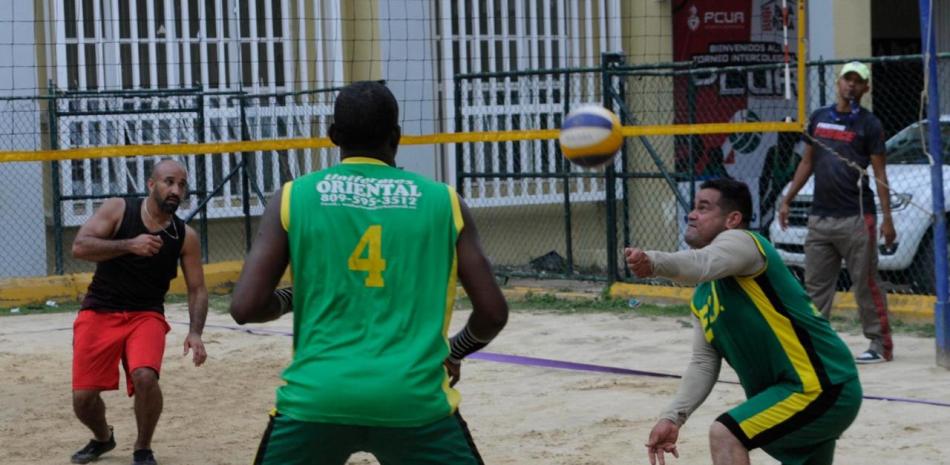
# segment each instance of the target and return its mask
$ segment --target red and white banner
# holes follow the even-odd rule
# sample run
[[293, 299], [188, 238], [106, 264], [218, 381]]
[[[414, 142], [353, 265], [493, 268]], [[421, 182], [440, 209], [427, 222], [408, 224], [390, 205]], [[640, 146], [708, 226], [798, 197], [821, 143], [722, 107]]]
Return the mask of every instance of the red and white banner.
[[[735, 122], [783, 121], [797, 116], [796, 80], [796, 0], [787, 0], [783, 14], [783, 0], [680, 0], [673, 4], [673, 57], [675, 61], [693, 61], [697, 67], [717, 67], [788, 63], [791, 69], [791, 86], [786, 96], [785, 67], [761, 70], [704, 73], [677, 77], [675, 81], [675, 124], [693, 124]], [[679, 171], [693, 171], [699, 179], [726, 176], [748, 183], [753, 195], [755, 216], [752, 227], [757, 227], [763, 217], [770, 217], [771, 204], [765, 203], [762, 210], [758, 204], [772, 200], [774, 183], [779, 190], [786, 181], [783, 173], [775, 173], [775, 167], [788, 160], [772, 160], [773, 157], [791, 158], [791, 148], [797, 137], [783, 134], [781, 148], [776, 146], [780, 138], [778, 133], [741, 133], [697, 136], [677, 144], [677, 167]], [[690, 168], [690, 151], [693, 156]]]

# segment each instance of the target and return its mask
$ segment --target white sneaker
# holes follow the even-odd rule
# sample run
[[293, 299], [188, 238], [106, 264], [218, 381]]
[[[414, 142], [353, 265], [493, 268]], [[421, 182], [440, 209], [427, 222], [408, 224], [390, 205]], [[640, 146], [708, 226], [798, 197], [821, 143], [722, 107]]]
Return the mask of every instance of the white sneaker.
[[885, 362], [887, 360], [881, 355], [873, 350], [869, 349], [861, 354], [854, 359], [857, 364], [872, 364]]

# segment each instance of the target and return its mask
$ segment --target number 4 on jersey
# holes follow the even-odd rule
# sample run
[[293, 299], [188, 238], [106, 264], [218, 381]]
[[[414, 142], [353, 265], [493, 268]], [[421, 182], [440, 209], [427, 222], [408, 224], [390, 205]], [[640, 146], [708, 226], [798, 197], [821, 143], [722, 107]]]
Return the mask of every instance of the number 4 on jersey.
[[[381, 225], [371, 225], [363, 234], [348, 260], [348, 268], [352, 271], [358, 271], [369, 272], [364, 282], [365, 287], [384, 287], [384, 281], [381, 273], [386, 269], [386, 260], [382, 258], [381, 247], [381, 243], [382, 229]], [[364, 251], [366, 251], [366, 258], [363, 258]]]

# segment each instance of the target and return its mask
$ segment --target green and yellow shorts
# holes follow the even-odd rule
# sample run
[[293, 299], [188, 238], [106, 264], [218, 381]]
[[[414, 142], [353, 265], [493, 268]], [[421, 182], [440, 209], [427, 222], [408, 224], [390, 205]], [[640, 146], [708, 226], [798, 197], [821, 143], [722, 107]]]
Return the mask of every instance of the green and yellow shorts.
[[381, 465], [440, 465], [444, 464], [477, 465], [483, 464], [466, 423], [458, 412], [435, 422], [417, 427], [378, 427], [299, 421], [275, 412], [271, 416], [254, 461], [254, 465], [344, 465], [352, 453], [367, 452], [375, 456]]
[[832, 464], [835, 442], [857, 416], [862, 401], [862, 390], [859, 380], [855, 378], [842, 384], [830, 386], [814, 396], [799, 392], [796, 386], [782, 384], [773, 386], [757, 394], [738, 406], [719, 416], [717, 420], [728, 428], [742, 443], [747, 449], [761, 448], [784, 465], [809, 465]]

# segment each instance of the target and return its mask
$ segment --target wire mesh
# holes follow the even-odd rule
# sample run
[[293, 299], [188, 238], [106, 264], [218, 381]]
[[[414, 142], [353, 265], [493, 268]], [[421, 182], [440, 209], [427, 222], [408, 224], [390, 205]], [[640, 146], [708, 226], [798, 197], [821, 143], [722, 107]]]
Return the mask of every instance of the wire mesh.
[[[804, 150], [800, 132], [735, 133], [631, 137], [625, 142], [623, 154], [615, 158], [611, 170], [584, 170], [562, 162], [555, 141], [483, 142], [456, 145], [459, 189], [476, 209], [486, 247], [496, 265], [507, 272], [541, 276], [582, 276], [609, 279], [610, 260], [617, 260], [618, 278], [632, 279], [619, 256], [623, 243], [668, 252], [687, 248], [682, 239], [691, 200], [700, 182], [726, 176], [748, 183], [754, 199], [751, 228], [771, 237], [787, 264], [803, 277], [805, 226], [812, 198], [808, 186], [794, 200], [789, 229], [783, 232], [775, 220], [776, 208]], [[898, 237], [896, 247], [887, 248], [880, 239], [879, 271], [888, 292], [933, 294], [934, 279], [929, 166], [920, 144], [919, 112], [920, 68], [918, 56], [893, 56], [861, 60], [871, 65], [873, 90], [864, 101], [882, 121], [887, 148], [891, 206]], [[472, 76], [460, 85], [460, 132], [556, 127], [562, 116], [578, 103], [603, 101], [602, 82], [596, 70], [578, 69], [514, 75]], [[745, 78], [718, 77], [715, 81], [727, 86], [744, 81], [746, 105], [757, 74], [772, 69], [766, 66], [704, 70], [678, 65], [610, 68], [612, 84], [625, 124], [677, 124], [685, 120], [699, 123], [717, 120], [749, 121], [750, 109], [711, 104], [680, 79], [710, 80], [705, 74], [736, 74]], [[806, 93], [809, 112], [832, 104], [836, 98], [835, 83], [840, 65], [849, 60], [809, 62]], [[757, 110], [779, 121], [798, 112], [775, 92], [769, 100], [758, 94]], [[610, 175], [619, 178], [614, 193], [616, 212], [609, 214], [605, 187]], [[842, 271], [838, 289], [844, 290], [851, 286], [846, 271]], [[520, 102], [515, 112], [503, 110], [510, 100]], [[610, 254], [611, 234], [617, 239]], [[950, 55], [942, 55], [941, 62], [950, 62]], [[950, 116], [942, 123], [950, 127]]]
[[[801, 231], [811, 200], [804, 191], [793, 204], [790, 239], [779, 238], [774, 227], [775, 205], [792, 174], [802, 148], [799, 134], [777, 132], [629, 137], [609, 169], [583, 169], [565, 162], [554, 139], [444, 144], [445, 168], [472, 210], [488, 253], [500, 274], [604, 279], [629, 277], [619, 256], [624, 243], [669, 251], [681, 249], [684, 221], [697, 181], [726, 175], [748, 182], [755, 198], [753, 227], [770, 236], [791, 266], [799, 266], [803, 242]], [[0, 143], [6, 150], [152, 144], [159, 146], [183, 142], [275, 141], [275, 149], [210, 155], [194, 154], [181, 157], [188, 169], [192, 194], [181, 211], [202, 236], [208, 261], [241, 259], [264, 203], [277, 187], [296, 176], [334, 164], [338, 155], [334, 149], [281, 149], [280, 140], [324, 136], [332, 112], [333, 88], [318, 91], [265, 93], [213, 92], [197, 89], [168, 92], [48, 92], [49, 96], [0, 98]], [[512, 130], [556, 130], [567, 112], [580, 103], [603, 102], [621, 113], [627, 124], [678, 124], [677, 114], [719, 112], [717, 118], [734, 119], [717, 106], [691, 101], [688, 81], [685, 87], [676, 83], [689, 65], [609, 68], [607, 87], [600, 67], [462, 75], [453, 91], [455, 132], [468, 134]], [[122, 157], [0, 164], [5, 179], [0, 219], [13, 245], [3, 250], [3, 276], [37, 276], [90, 270], [90, 266], [70, 260], [69, 247], [76, 231], [106, 196], [142, 195], [149, 166], [156, 157]], [[888, 172], [899, 247], [881, 251], [880, 272], [892, 292], [932, 293], [933, 281], [929, 179], [919, 136], [919, 99], [910, 97], [920, 89], [919, 56], [871, 58], [873, 91], [864, 102], [881, 118], [888, 139]], [[809, 111], [832, 104], [838, 62], [815, 62], [808, 65], [807, 92]]]
[[[51, 89], [47, 97], [0, 99], [0, 110], [5, 111], [0, 131], [0, 146], [8, 150], [93, 148], [105, 146], [165, 145], [188, 143], [286, 139], [324, 136], [332, 108], [333, 89], [305, 92], [256, 95], [241, 93], [202, 92], [200, 88], [174, 91], [80, 91], [60, 92]], [[0, 173], [9, 181], [3, 188], [0, 205], [5, 230], [13, 242], [21, 246], [6, 249], [0, 276], [36, 276], [91, 271], [95, 264], [73, 259], [69, 249], [80, 226], [89, 220], [107, 197], [145, 197], [152, 167], [162, 156], [147, 157], [111, 157], [0, 164]], [[286, 181], [337, 162], [338, 156], [332, 149], [293, 149], [173, 156], [184, 164], [188, 173], [189, 196], [182, 201], [178, 214], [197, 230], [206, 262], [242, 260], [257, 220], [269, 196]]]

